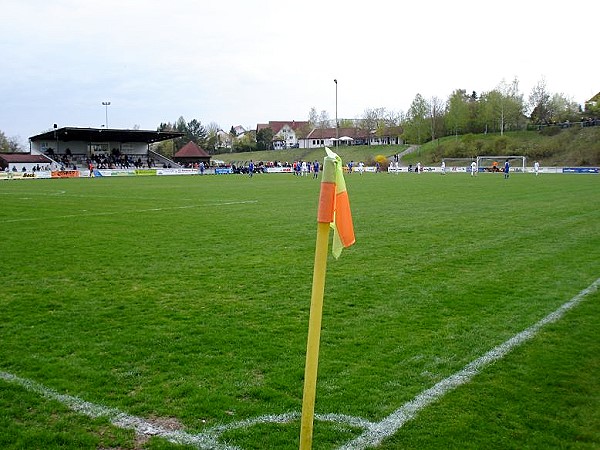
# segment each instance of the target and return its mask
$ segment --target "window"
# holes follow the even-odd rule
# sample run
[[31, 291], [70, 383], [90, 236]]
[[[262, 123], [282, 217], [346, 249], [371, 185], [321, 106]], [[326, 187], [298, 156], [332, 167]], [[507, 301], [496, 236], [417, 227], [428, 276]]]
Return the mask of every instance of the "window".
[[92, 154], [97, 153], [103, 153], [108, 154], [109, 152], [109, 144], [107, 143], [92, 143], [89, 145], [90, 151]]

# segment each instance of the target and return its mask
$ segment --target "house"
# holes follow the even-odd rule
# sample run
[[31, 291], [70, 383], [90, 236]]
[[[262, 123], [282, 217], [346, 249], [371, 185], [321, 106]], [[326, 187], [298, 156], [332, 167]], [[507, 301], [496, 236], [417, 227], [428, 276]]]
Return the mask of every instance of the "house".
[[367, 130], [358, 128], [338, 128], [333, 127], [329, 128], [314, 128], [306, 137], [299, 140], [299, 148], [306, 148], [333, 147], [338, 144], [343, 145], [362, 145], [367, 144], [369, 134]]
[[299, 138], [299, 148], [317, 148], [326, 146], [347, 145], [397, 145], [402, 143], [401, 135], [402, 131], [400, 127], [388, 127], [375, 131], [370, 132], [366, 129], [357, 127], [339, 128], [331, 127], [333, 128], [315, 128], [304, 138]]
[[216, 148], [220, 148], [231, 149], [232, 147], [232, 140], [233, 140], [231, 135], [222, 130], [220, 130], [216, 133], [217, 139]]
[[206, 165], [208, 165], [210, 161], [210, 155], [196, 144], [192, 141], [190, 141], [179, 150], [173, 157], [173, 159], [176, 163], [184, 165], [191, 165], [196, 164], [202, 162]]
[[596, 109], [600, 104], [600, 92], [585, 102], [585, 110], [588, 111], [586, 110]]
[[298, 147], [299, 139], [307, 134], [310, 129], [310, 123], [307, 121], [270, 121], [266, 124], [258, 124], [256, 129], [257, 133], [263, 129], [270, 128], [273, 132], [273, 150]]
[[236, 137], [240, 137], [244, 135], [247, 131], [243, 126], [239, 125], [234, 127], [233, 128]]
[[51, 166], [53, 162], [51, 159], [43, 155], [28, 153], [0, 153], [0, 170], [7, 170], [18, 172], [31, 172], [37, 170], [48, 170]]

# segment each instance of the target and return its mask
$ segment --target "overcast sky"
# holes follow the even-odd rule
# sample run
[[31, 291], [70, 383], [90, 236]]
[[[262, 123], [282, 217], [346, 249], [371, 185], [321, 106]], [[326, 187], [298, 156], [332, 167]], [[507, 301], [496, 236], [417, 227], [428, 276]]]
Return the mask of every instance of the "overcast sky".
[[498, 2], [463, 0], [398, 1], [394, 0], [217, 0], [0, 0], [2, 23], [0, 27], [0, 129], [9, 137], [19, 137], [21, 142], [54, 126], [102, 127], [107, 119], [103, 101], [108, 101], [108, 126], [114, 128], [155, 129], [161, 122], [196, 119], [205, 124], [214, 122], [227, 132], [233, 124], [251, 128], [270, 120], [307, 120], [311, 106], [335, 118], [335, 77], [338, 81], [338, 118], [360, 118], [365, 109], [383, 107], [395, 111], [406, 111], [416, 94], [445, 99], [456, 89], [479, 92], [493, 90], [503, 79], [510, 83], [516, 76], [525, 99], [543, 77], [550, 93], [561, 93], [581, 104], [600, 90], [596, 26], [600, 11], [599, 1], [509, 0]]

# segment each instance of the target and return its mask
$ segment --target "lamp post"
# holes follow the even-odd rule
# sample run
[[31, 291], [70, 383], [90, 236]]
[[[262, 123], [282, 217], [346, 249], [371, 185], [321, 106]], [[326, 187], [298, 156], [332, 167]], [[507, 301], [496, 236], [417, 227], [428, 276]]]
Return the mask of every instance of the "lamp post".
[[102, 105], [105, 106], [105, 126], [107, 130], [108, 128], [108, 106], [112, 103], [109, 101], [104, 101], [103, 100]]
[[334, 79], [335, 87], [335, 111], [336, 131], [336, 147], [338, 146], [338, 142], [339, 136], [338, 137], [339, 132], [338, 119], [338, 91], [337, 86], [338, 88], [338, 83], [337, 79]]

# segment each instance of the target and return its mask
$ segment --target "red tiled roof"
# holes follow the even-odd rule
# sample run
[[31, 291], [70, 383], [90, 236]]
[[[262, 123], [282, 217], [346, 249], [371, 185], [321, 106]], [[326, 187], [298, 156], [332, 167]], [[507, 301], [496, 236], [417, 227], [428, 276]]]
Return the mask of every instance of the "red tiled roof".
[[47, 164], [51, 162], [50, 159], [42, 155], [33, 155], [30, 153], [0, 153], [0, 159], [4, 160], [7, 163], [38, 163]]
[[[340, 127], [337, 133], [338, 138], [346, 136], [355, 139], [366, 139], [370, 136], [368, 130], [355, 127], [344, 128]], [[336, 137], [336, 128], [316, 128], [309, 133], [306, 139], [330, 139]], [[386, 127], [384, 135], [387, 136], [399, 136], [402, 132], [402, 128], [398, 126], [394, 127]]]
[[[337, 133], [338, 137], [348, 136], [354, 139], [367, 139], [368, 135], [368, 131], [363, 129], [357, 128], [339, 128]], [[312, 131], [307, 137], [307, 139], [330, 139], [336, 137], [336, 128], [322, 128], [324, 129], [317, 128]]]
[[257, 131], [260, 131], [261, 129], [270, 128], [272, 129], [274, 134], [276, 134], [287, 124], [291, 129], [295, 131], [297, 129], [307, 125], [310, 123], [307, 121], [296, 121], [271, 121], [267, 124], [257, 124]]
[[201, 157], [205, 158], [210, 156], [206, 151], [201, 148], [195, 143], [192, 141], [190, 141], [177, 152], [174, 156], [174, 158], [190, 158]]

